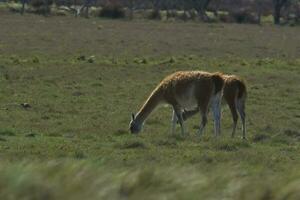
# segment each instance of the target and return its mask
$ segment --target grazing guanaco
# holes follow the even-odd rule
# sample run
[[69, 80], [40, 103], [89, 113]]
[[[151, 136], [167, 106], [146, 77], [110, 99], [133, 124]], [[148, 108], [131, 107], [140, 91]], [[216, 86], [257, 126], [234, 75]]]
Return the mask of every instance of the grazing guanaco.
[[171, 132], [174, 134], [177, 121], [179, 122], [181, 129], [181, 134], [185, 134], [184, 122], [182, 114], [184, 110], [193, 110], [197, 107], [200, 112], [202, 117], [200, 124], [199, 134], [201, 135], [207, 121], [208, 106], [212, 103], [215, 122], [215, 134], [220, 135], [221, 100], [224, 81], [221, 73], [211, 73], [200, 71], [180, 71], [172, 74], [163, 79], [153, 91], [136, 115], [132, 114], [132, 118], [129, 125], [131, 133], [139, 133], [141, 130], [146, 119], [158, 105], [164, 103], [169, 104], [173, 107], [172, 126]]
[[[240, 117], [242, 121], [242, 125], [243, 139], [246, 139], [246, 134], [245, 119], [246, 115], [245, 110], [245, 104], [247, 96], [246, 84], [245, 83], [240, 77], [233, 75], [223, 75], [225, 82], [223, 93], [223, 96], [230, 109], [232, 116], [233, 120], [233, 124], [232, 137], [236, 136], [235, 135], [238, 118], [238, 112], [240, 116]], [[183, 115], [183, 119], [186, 120], [187, 119], [198, 112], [198, 110], [194, 110], [190, 111], [184, 111]]]

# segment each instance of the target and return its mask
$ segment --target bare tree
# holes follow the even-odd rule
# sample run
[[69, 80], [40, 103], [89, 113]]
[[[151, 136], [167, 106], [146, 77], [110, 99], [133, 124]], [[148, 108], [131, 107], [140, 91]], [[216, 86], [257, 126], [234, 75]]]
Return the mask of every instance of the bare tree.
[[89, 16], [89, 9], [92, 5], [92, 4], [96, 2], [96, 0], [84, 0], [84, 2], [83, 6], [79, 9], [78, 13], [76, 13], [76, 15], [80, 15], [81, 13], [81, 12], [85, 11], [84, 15], [87, 19]]
[[28, 4], [28, 0], [21, 0], [22, 5], [21, 12], [22, 16], [23, 15], [25, 11], [25, 4]]
[[127, 4], [129, 11], [129, 19], [132, 20], [133, 19], [134, 7], [135, 3], [134, 0], [128, 0], [127, 3]]
[[283, 6], [288, 3], [288, 0], [273, 0], [274, 11], [273, 15], [274, 19], [274, 24], [278, 24], [276, 25], [280, 24], [281, 11]]
[[130, 20], [133, 19], [134, 11], [140, 7], [141, 7], [141, 5], [143, 1], [141, 0], [123, 0], [123, 2], [121, 1], [118, 3], [121, 4], [127, 7], [129, 11], [129, 18]]
[[160, 9], [161, 0], [151, 0], [151, 3], [153, 7], [154, 11], [159, 11]]
[[208, 17], [206, 13], [208, 7], [211, 1], [212, 0], [192, 0], [193, 4], [193, 9], [194, 7], [197, 11], [199, 16], [203, 21], [207, 21], [208, 19]]
[[257, 23], [260, 24], [261, 24], [261, 17], [264, 15], [269, 14], [267, 15], [271, 14], [270, 8], [272, 8], [272, 1], [274, 0], [255, 0], [254, 3], [254, 9], [257, 14]]
[[215, 17], [218, 17], [218, 13], [221, 2], [220, 0], [212, 0], [209, 4], [207, 8], [209, 11], [213, 12]]

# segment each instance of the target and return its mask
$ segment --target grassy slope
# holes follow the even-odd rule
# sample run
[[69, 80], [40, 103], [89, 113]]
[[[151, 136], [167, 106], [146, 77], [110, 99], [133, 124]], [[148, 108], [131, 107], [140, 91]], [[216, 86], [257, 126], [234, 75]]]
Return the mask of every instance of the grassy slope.
[[[299, 199], [300, 135], [300, 112], [299, 28], [260, 27], [256, 26], [183, 23], [135, 22], [62, 18], [46, 18], [28, 15], [23, 18], [18, 15], [2, 14], [0, 27], [0, 83], [1, 87], [0, 134], [0, 199], [58, 199], [107, 198], [116, 199], [127, 197], [134, 199], [146, 198], [209, 199]], [[169, 136], [171, 112], [170, 107], [161, 107], [148, 119], [142, 134], [138, 136], [131, 136], [127, 131], [130, 113], [136, 111], [157, 83], [166, 75], [177, 70], [190, 70], [197, 69], [212, 71], [220, 71], [241, 75], [247, 80], [249, 93], [247, 105], [248, 142], [242, 141], [238, 138], [230, 140], [231, 120], [227, 106], [223, 110], [223, 136], [217, 140], [212, 136], [213, 128], [211, 119], [203, 137], [199, 139], [195, 134], [199, 118], [195, 117], [188, 122], [190, 136], [186, 138]], [[81, 55], [95, 55], [95, 62], [91, 64], [77, 59]], [[28, 102], [32, 108], [25, 109], [18, 104]]]

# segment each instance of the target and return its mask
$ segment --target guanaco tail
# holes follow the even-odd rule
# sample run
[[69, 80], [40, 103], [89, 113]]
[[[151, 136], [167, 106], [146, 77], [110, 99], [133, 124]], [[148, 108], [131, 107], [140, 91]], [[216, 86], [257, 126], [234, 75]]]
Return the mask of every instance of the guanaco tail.
[[183, 116], [183, 110], [193, 110], [198, 109], [202, 117], [200, 124], [199, 135], [201, 135], [207, 123], [207, 114], [209, 105], [212, 104], [215, 122], [215, 135], [220, 135], [221, 100], [224, 84], [224, 80], [221, 73], [211, 73], [200, 71], [180, 71], [172, 74], [163, 79], [153, 91], [136, 115], [132, 114], [132, 118], [129, 125], [131, 133], [139, 133], [142, 129], [144, 122], [157, 106], [163, 103], [171, 105], [173, 109], [172, 124], [171, 133], [175, 134], [175, 127], [178, 121], [181, 128], [181, 134], [185, 135], [185, 130]]
[[[242, 123], [242, 127], [243, 139], [246, 139], [246, 134], [245, 119], [246, 115], [245, 110], [245, 106], [247, 95], [247, 91], [245, 82], [239, 77], [234, 75], [223, 75], [225, 82], [223, 93], [223, 96], [225, 101], [228, 105], [230, 109], [232, 116], [233, 120], [233, 124], [232, 137], [236, 136], [235, 135], [238, 118], [238, 113], [239, 113]], [[197, 108], [196, 110], [188, 111], [184, 111], [183, 115], [183, 119], [185, 120], [197, 113], [199, 113], [198, 112]]]

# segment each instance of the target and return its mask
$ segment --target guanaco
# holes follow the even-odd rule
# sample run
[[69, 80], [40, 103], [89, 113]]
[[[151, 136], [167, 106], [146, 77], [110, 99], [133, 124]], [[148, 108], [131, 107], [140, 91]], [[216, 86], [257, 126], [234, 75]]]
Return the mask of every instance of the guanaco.
[[161, 104], [164, 103], [171, 105], [173, 109], [171, 132], [174, 134], [177, 120], [181, 128], [181, 134], [185, 136], [185, 131], [183, 115], [183, 110], [193, 110], [197, 108], [201, 114], [202, 118], [200, 124], [199, 135], [201, 135], [207, 123], [208, 106], [212, 104], [215, 122], [215, 134], [220, 135], [221, 100], [224, 83], [223, 77], [221, 73], [212, 73], [200, 71], [180, 71], [172, 74], [163, 79], [152, 92], [136, 115], [132, 114], [132, 117], [129, 126], [131, 133], [139, 133], [142, 129], [144, 122], [156, 107]]
[[[245, 121], [246, 115], [245, 110], [245, 106], [247, 95], [247, 91], [245, 82], [239, 77], [234, 75], [223, 75], [223, 80], [224, 78], [225, 82], [223, 93], [223, 96], [225, 101], [228, 105], [230, 109], [232, 116], [233, 122], [232, 137], [236, 136], [235, 135], [237, 125], [238, 117], [238, 113], [239, 113], [242, 123], [242, 129], [243, 139], [246, 139], [246, 130]], [[197, 108], [196, 110], [184, 111], [183, 116], [184, 121], [198, 112]]]

